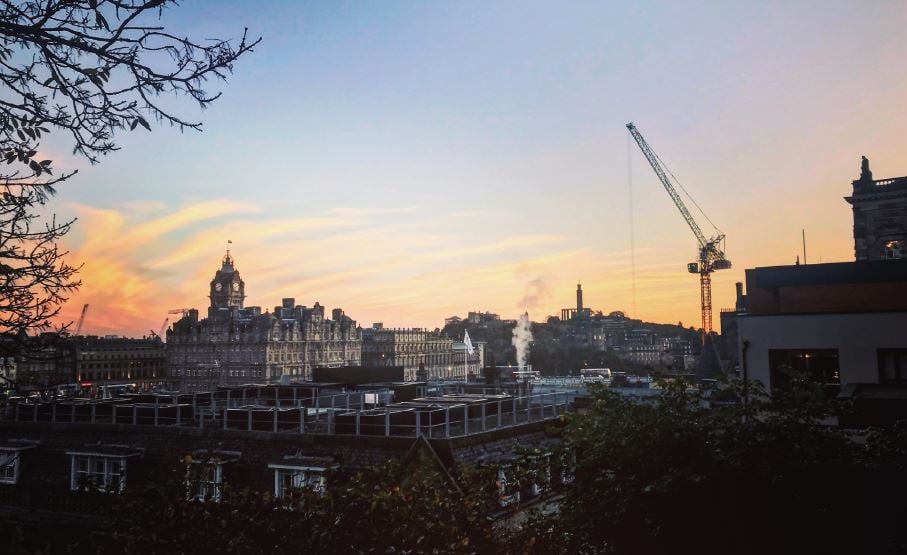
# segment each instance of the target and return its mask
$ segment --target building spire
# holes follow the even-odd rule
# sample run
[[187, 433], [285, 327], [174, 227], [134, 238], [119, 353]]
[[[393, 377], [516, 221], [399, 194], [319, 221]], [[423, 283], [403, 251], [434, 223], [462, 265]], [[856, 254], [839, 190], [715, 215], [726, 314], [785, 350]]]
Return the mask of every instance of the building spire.
[[224, 269], [230, 268], [231, 270], [233, 267], [233, 259], [230, 252], [230, 245], [232, 244], [232, 240], [227, 240], [226, 254], [223, 258], [222, 265]]

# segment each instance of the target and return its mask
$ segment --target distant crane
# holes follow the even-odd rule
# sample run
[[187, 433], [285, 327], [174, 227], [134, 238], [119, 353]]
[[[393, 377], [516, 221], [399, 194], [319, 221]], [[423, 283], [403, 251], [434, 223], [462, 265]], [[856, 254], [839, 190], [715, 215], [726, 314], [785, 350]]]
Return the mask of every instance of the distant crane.
[[82, 329], [85, 319], [88, 308], [89, 308], [89, 304], [84, 304], [82, 309], [73, 335], [78, 336]]
[[180, 308], [178, 309], [174, 309], [168, 310], [167, 314], [170, 315], [180, 314], [184, 318], [188, 313], [190, 309], [186, 308]]
[[155, 330], [150, 330], [151, 337], [159, 337], [162, 341], [164, 338], [164, 334], [166, 330], [167, 325], [169, 322], [169, 316], [163, 322], [158, 332], [153, 331]]
[[625, 125], [642, 152], [696, 237], [698, 244], [698, 260], [687, 265], [689, 273], [700, 274], [702, 329], [702, 337], [703, 343], [712, 330], [711, 273], [716, 270], [729, 269], [732, 265], [723, 252], [723, 247], [725, 235], [715, 228], [717, 234], [710, 238], [706, 237], [673, 186], [668, 176], [670, 172], [666, 169], [661, 161], [642, 136], [632, 122]]

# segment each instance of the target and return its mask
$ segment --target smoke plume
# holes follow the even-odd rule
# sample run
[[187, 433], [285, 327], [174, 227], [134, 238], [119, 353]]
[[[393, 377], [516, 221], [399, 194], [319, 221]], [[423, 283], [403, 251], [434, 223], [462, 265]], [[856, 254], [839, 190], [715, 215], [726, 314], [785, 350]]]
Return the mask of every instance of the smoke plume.
[[543, 303], [552, 297], [552, 290], [548, 276], [540, 275], [528, 281], [524, 295], [517, 304], [517, 308], [530, 309], [538, 308]]
[[518, 366], [522, 368], [526, 366], [528, 362], [528, 356], [529, 346], [533, 338], [529, 320], [528, 311], [520, 316], [518, 321], [513, 331], [512, 343], [516, 349], [517, 361]]

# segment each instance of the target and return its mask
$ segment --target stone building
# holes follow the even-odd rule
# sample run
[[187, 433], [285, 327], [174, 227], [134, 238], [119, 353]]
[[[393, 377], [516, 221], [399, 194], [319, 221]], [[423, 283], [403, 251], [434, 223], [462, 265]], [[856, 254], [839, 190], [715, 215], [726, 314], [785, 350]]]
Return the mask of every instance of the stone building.
[[862, 169], [860, 179], [853, 181], [853, 194], [845, 199], [852, 207], [855, 256], [857, 261], [907, 258], [907, 176], [874, 181], [868, 159], [864, 156], [862, 160]]
[[26, 393], [52, 390], [61, 385], [74, 383], [76, 379], [75, 367], [76, 363], [76, 351], [74, 342], [59, 334], [50, 332], [47, 332], [21, 339], [19, 345], [19, 352], [14, 358], [16, 371], [15, 386], [20, 393]]
[[75, 380], [85, 389], [97, 392], [101, 386], [123, 385], [138, 390], [148, 390], [165, 383], [167, 366], [164, 346], [159, 338], [142, 338], [98, 337], [75, 337], [71, 341], [75, 346]]
[[366, 366], [403, 366], [406, 380], [416, 380], [418, 371], [423, 368], [427, 379], [463, 378], [467, 372], [473, 375], [478, 375], [484, 363], [484, 343], [475, 342], [473, 355], [466, 354], [464, 344], [421, 328], [386, 328], [376, 323], [373, 327], [362, 331], [362, 363]]
[[17, 374], [15, 382], [20, 392], [49, 391], [65, 386], [65, 393], [92, 396], [100, 394], [103, 387], [120, 386], [132, 390], [150, 390], [165, 383], [167, 369], [164, 343], [158, 338], [128, 338], [113, 336], [79, 336], [67, 337], [52, 333], [45, 333], [27, 340], [23, 352], [15, 358]]
[[199, 319], [198, 310], [191, 309], [167, 331], [167, 356], [171, 385], [182, 391], [208, 390], [221, 385], [276, 382], [285, 376], [291, 379], [310, 379], [313, 367], [355, 366], [361, 363], [361, 334], [355, 322], [340, 309], [334, 309], [328, 319], [324, 307], [317, 303], [311, 308], [294, 304], [296, 299], [286, 298], [271, 312], [263, 312], [259, 306], [244, 307], [245, 285], [228, 250], [210, 285], [210, 302], [207, 318]]

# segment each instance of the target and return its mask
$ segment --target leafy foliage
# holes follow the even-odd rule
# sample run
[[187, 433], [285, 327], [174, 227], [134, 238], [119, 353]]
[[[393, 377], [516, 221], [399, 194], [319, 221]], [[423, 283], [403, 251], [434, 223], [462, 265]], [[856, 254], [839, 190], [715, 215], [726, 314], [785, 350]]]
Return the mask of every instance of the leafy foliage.
[[[568, 427], [568, 445], [577, 452], [576, 485], [569, 489], [556, 520], [536, 522], [530, 533], [546, 551], [575, 553], [598, 552], [631, 553], [693, 552], [697, 553], [830, 552], [897, 552], [904, 547], [903, 527], [891, 527], [892, 519], [904, 524], [905, 509], [888, 510], [907, 494], [902, 457], [907, 442], [903, 430], [871, 432], [868, 442], [827, 423], [841, 408], [823, 398], [822, 391], [801, 379], [793, 379], [793, 389], [769, 399], [758, 385], [749, 387], [748, 402], [710, 408], [700, 390], [681, 380], [664, 384], [664, 396], [650, 402], [639, 402], [599, 389], [589, 413], [576, 416]], [[729, 384], [733, 397], [743, 399], [742, 385]]]
[[158, 487], [125, 494], [120, 499], [110, 536], [93, 536], [92, 543], [78, 548], [101, 553], [139, 553], [150, 552], [185, 553], [297, 553], [312, 550], [335, 553], [483, 553], [495, 548], [495, 535], [488, 517], [489, 478], [464, 468], [459, 482], [470, 486], [464, 489], [454, 487], [436, 472], [423, 468], [404, 480], [395, 479], [400, 475], [398, 466], [390, 464], [351, 476], [334, 475], [328, 478], [334, 484], [323, 493], [309, 488], [294, 490], [287, 499], [275, 499], [268, 493], [231, 489], [225, 485], [223, 503], [188, 500], [175, 474], [171, 475], [170, 487]]

